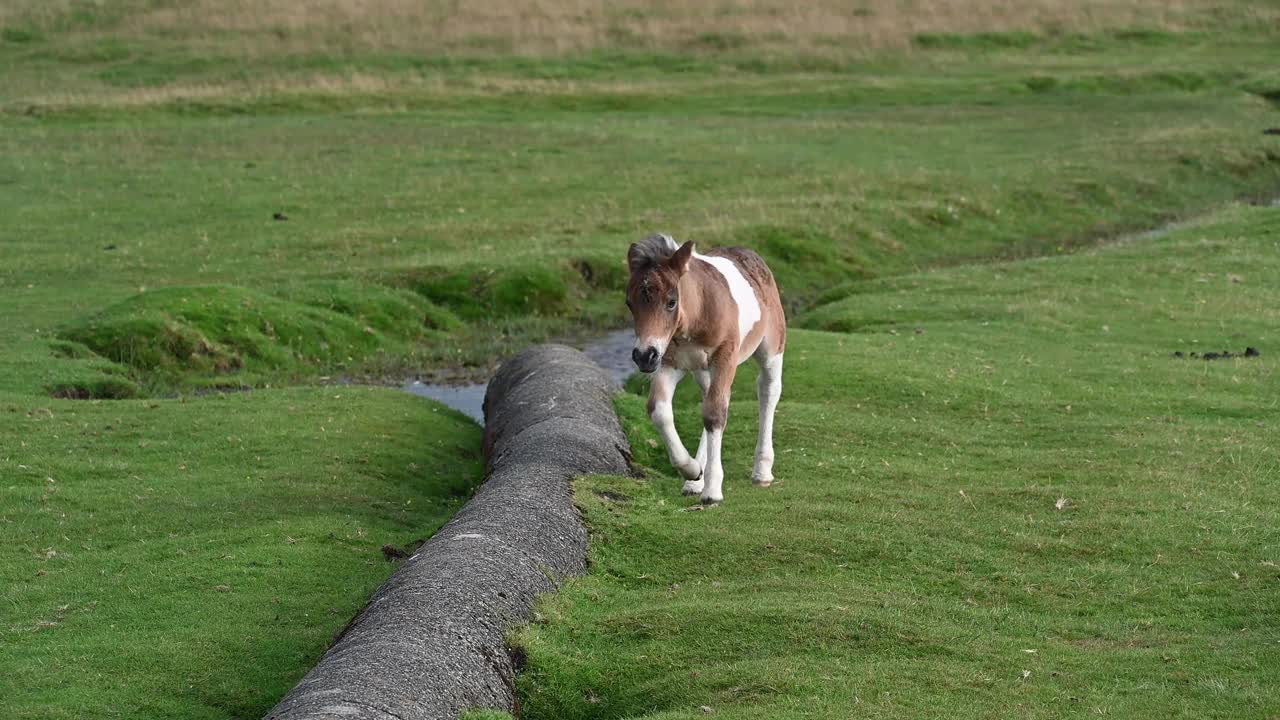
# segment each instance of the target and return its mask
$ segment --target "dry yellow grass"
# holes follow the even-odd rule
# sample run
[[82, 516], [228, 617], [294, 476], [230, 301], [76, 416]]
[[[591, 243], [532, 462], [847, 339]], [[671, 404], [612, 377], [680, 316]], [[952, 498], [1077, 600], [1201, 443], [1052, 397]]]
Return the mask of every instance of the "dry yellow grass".
[[[192, 0], [157, 9], [142, 3], [116, 3], [110, 24], [87, 32], [150, 35], [233, 47], [246, 55], [375, 49], [413, 52], [502, 51], [534, 55], [569, 53], [621, 45], [659, 49], [683, 49], [703, 43], [735, 43], [828, 53], [846, 53], [908, 48], [916, 34], [928, 32], [964, 33], [1061, 28], [1076, 31], [1137, 27], [1179, 30], [1196, 24], [1221, 3], [1198, 0], [825, 0], [790, 2], [782, 0], [659, 0], [655, 2], [591, 0], [281, 0]], [[69, 11], [70, 0], [11, 0], [0, 5], [0, 22], [52, 26]]]
[[[245, 79], [200, 83], [179, 83], [127, 88], [100, 86], [29, 94], [8, 105], [0, 100], [0, 112], [53, 112], [77, 109], [119, 109], [195, 103], [215, 104], [226, 102], [241, 104], [263, 99], [286, 100], [290, 98], [339, 98], [351, 96], [380, 96], [389, 101], [387, 107], [394, 108], [396, 98], [410, 98], [421, 101], [433, 98], [488, 97], [517, 94], [593, 95], [625, 96], [670, 91], [671, 80], [653, 79], [630, 81], [602, 81], [520, 78], [489, 75], [447, 80], [442, 76], [410, 74], [377, 75], [358, 72], [345, 73], [269, 74]], [[730, 80], [719, 78], [696, 78], [682, 84], [686, 90], [709, 86], [724, 87]]]
[[[134, 107], [180, 102], [295, 95], [327, 96], [446, 92], [439, 77], [400, 71], [313, 69], [273, 60], [290, 56], [354, 58], [388, 52], [408, 55], [559, 56], [610, 48], [696, 54], [726, 50], [763, 57], [821, 57], [838, 60], [909, 50], [918, 34], [1029, 31], [1091, 32], [1122, 28], [1177, 30], [1280, 20], [1280, 7], [1233, 0], [812, 0], [803, 3], [780, 0], [513, 0], [183, 0], [162, 4], [139, 0], [0, 0], [0, 29], [32, 30], [71, 53], [92, 52], [106, 40], [142, 58], [151, 52], [238, 60], [244, 72], [179, 74], [169, 79], [160, 72], [140, 82], [108, 82], [90, 71], [50, 74], [43, 69], [18, 65], [0, 79], [0, 112], [73, 107]], [[505, 77], [499, 72], [455, 82], [449, 92], [493, 94], [508, 92], [627, 92], [635, 89], [615, 78], [602, 86], [567, 87], [552, 81]], [[97, 9], [86, 20], [84, 7]], [[1231, 12], [1213, 14], [1228, 4]]]
[[96, 91], [58, 92], [35, 95], [25, 98], [21, 105], [51, 111], [75, 108], [124, 108], [161, 105], [188, 102], [214, 102], [234, 99], [239, 103], [267, 96], [278, 97], [294, 95], [337, 96], [417, 91], [428, 92], [444, 89], [444, 82], [438, 78], [410, 77], [388, 78], [361, 73], [341, 74], [316, 74], [295, 78], [280, 76], [268, 76], [248, 81], [208, 83], [179, 83], [131, 88], [100, 88]]

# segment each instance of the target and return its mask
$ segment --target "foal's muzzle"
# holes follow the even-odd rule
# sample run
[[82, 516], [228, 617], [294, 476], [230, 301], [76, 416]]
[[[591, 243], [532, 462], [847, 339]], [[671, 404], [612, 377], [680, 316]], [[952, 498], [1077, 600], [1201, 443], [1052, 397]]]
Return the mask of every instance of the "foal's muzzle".
[[657, 348], [650, 347], [643, 351], [638, 348], [633, 349], [632, 356], [633, 362], [637, 365], [638, 369], [647, 374], [653, 372], [657, 369], [659, 362], [659, 356]]

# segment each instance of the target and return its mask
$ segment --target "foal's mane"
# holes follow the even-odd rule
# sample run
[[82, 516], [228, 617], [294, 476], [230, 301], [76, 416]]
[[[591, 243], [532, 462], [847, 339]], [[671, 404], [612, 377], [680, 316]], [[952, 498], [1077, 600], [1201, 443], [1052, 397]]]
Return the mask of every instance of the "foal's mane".
[[634, 244], [629, 252], [628, 261], [630, 269], [634, 272], [639, 272], [656, 267], [671, 257], [678, 247], [671, 235], [661, 234], [653, 234]]

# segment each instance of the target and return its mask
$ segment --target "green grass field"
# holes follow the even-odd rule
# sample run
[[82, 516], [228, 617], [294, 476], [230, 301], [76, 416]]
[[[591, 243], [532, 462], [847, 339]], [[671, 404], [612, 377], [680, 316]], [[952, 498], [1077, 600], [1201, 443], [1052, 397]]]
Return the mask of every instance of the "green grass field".
[[[983, 638], [1021, 640], [1040, 616], [1012, 602], [1031, 522], [1013, 511], [1028, 486], [1064, 492], [1073, 504], [1037, 524], [1082, 517], [1088, 496], [1066, 482], [1115, 483], [1125, 496], [1094, 495], [1108, 512], [1079, 521], [1093, 543], [1138, 533], [1177, 492], [1218, 492], [1203, 474], [1250, 462], [1250, 429], [1205, 430], [1266, 398], [1266, 254], [1192, 287], [1209, 302], [1245, 304], [1240, 320], [1169, 317], [1155, 299], [1188, 306], [1181, 284], [1131, 291], [1103, 280], [1147, 246], [1180, 254], [1196, 231], [1092, 255], [1088, 249], [1138, 229], [1200, 215], [1280, 189], [1278, 9], [1268, 3], [13, 1], [0, 4], [0, 539], [15, 551], [1, 559], [0, 708], [6, 717], [259, 717], [321, 652], [390, 567], [379, 549], [427, 536], [465, 498], [479, 473], [478, 429], [439, 407], [386, 389], [336, 383], [394, 381], [417, 375], [483, 377], [503, 354], [529, 342], [621, 326], [625, 245], [650, 231], [760, 250], [776, 271], [797, 326], [779, 426], [778, 494], [811, 491], [806, 517], [826, 518], [791, 554], [769, 559], [755, 544], [718, 556], [737, 570], [770, 568], [707, 593], [808, 573], [818, 556], [899, 559], [895, 549], [965, 554], [998, 525], [1007, 531], [951, 583], [1007, 633]], [[677, 576], [696, 560], [624, 544], [584, 485], [600, 567], [627, 567], [583, 618], [581, 589], [606, 581], [596, 575], [573, 587], [556, 612], [572, 624], [538, 625], [530, 636], [529, 716], [616, 716], [759, 703], [813, 703], [813, 687], [884, 703], [840, 665], [814, 673], [839, 615], [819, 614], [790, 626], [786, 644], [799, 663], [776, 694], [740, 668], [689, 679], [629, 672], [628, 687], [609, 676], [636, 646], [618, 640], [610, 654], [571, 662], [563, 635], [619, 623], [636, 634], [678, 638], [656, 670], [737, 647], [752, 619], [683, 637], [636, 576]], [[882, 587], [861, 638], [897, 662], [901, 677], [991, 678], [964, 686], [976, 709], [1014, 698], [1052, 670], [1007, 684], [980, 649], [974, 617], [949, 604], [958, 596], [923, 578]], [[1091, 573], [1077, 569], [1069, 589], [1104, 629], [1157, 621], [1118, 601], [1119, 576], [1173, 571], [1172, 555], [1137, 555], [1159, 544], [1088, 545]], [[730, 487], [721, 511], [671, 517], [667, 486], [625, 484], [629, 533], [691, 531], [757, 508], [771, 513], [752, 543], [780, 524], [776, 496]], [[1259, 711], [1270, 695], [1247, 694], [1235, 628], [1186, 648], [1187, 683]], [[1204, 226], [1209, 244], [1238, 236], [1255, 242], [1274, 211], [1236, 209]], [[1192, 341], [1242, 348], [1255, 341], [1262, 359], [1217, 364], [1165, 362]], [[1205, 564], [1227, 561], [1198, 525], [1173, 524], [1161, 536]], [[804, 617], [842, 591], [834, 574], [791, 610], [784, 595], [759, 617]], [[1072, 657], [1095, 667], [1115, 667], [1141, 647], [1097, 641]], [[1190, 373], [1197, 402], [1143, 411]], [[922, 544], [939, 526], [990, 512], [982, 527]], [[754, 423], [736, 410], [729, 447], [746, 447]], [[1153, 458], [1168, 445], [1185, 477], [1163, 478]], [[1097, 354], [1066, 340], [1090, 317]], [[951, 625], [907, 615], [915, 604], [945, 609]], [[866, 573], [853, 598], [832, 605], [868, 612]], [[1204, 622], [1156, 638], [1205, 640]], [[1265, 569], [1236, 567], [1246, 583], [1275, 582]], [[1099, 279], [1080, 290], [1069, 275], [1096, 265]], [[936, 558], [918, 554], [899, 567], [937, 571]], [[791, 454], [812, 479], [781, 475]], [[1195, 598], [1186, 587], [1161, 585], [1170, 597]]]
[[380, 548], [402, 547], [429, 535], [457, 509], [480, 478], [479, 428], [456, 413], [389, 390], [333, 388], [287, 390], [164, 401], [80, 402], [0, 395], [0, 472], [4, 476], [0, 529], [10, 551], [0, 567], [4, 620], [0, 635], [0, 706], [9, 718], [155, 717], [214, 718], [261, 716], [299, 678], [393, 568]]
[[[725, 504], [707, 511], [683, 497], [636, 394], [617, 402], [647, 479], [596, 478], [578, 482], [577, 494], [593, 532], [591, 574], [541, 602], [538, 621], [514, 638], [529, 660], [521, 681], [524, 718], [780, 718], [1064, 717], [1068, 716], [1270, 718], [1280, 706], [1279, 460], [1275, 428], [1280, 390], [1274, 347], [1280, 336], [1280, 210], [1236, 207], [1175, 232], [1075, 255], [913, 274], [865, 285], [854, 295], [802, 316], [788, 343], [786, 381], [776, 427], [778, 483], [764, 491], [749, 484], [755, 436], [754, 372], [738, 379], [725, 440]], [[687, 438], [702, 427], [692, 384], [677, 402], [677, 421]], [[1261, 356], [1210, 361], [1173, 357], [1172, 352], [1244, 351], [1247, 346], [1266, 348]]]
[[[922, 36], [911, 53], [819, 57], [752, 52], [752, 45], [716, 51], [620, 50], [548, 57], [340, 55], [323, 44], [309, 54], [242, 58], [221, 34], [174, 50], [167, 34], [46, 30], [0, 44], [0, 63], [27, 70], [0, 78], [0, 202], [9, 257], [0, 274], [8, 318], [0, 384], [24, 388], [74, 385], [81, 394], [110, 397], [131, 392], [93, 367], [46, 362], [48, 337], [63, 339], [125, 366], [140, 392], [305, 381], [324, 375], [399, 377], [424, 369], [465, 366], [484, 376], [497, 356], [535, 339], [622, 323], [620, 255], [629, 241], [658, 227], [709, 244], [752, 244], [773, 261], [793, 309], [808, 307], [833, 286], [937, 264], [1054, 252], [1205, 209], [1280, 184], [1280, 149], [1262, 131], [1273, 124], [1280, 79], [1269, 62], [1276, 37], [1260, 30], [1118, 31]], [[376, 72], [384, 87], [313, 85], [306, 57], [323, 57], [344, 72]], [[66, 101], [49, 96], [50, 78], [82, 91]], [[102, 9], [106, 28], [129, 24]], [[220, 95], [185, 90], [195, 83]]]

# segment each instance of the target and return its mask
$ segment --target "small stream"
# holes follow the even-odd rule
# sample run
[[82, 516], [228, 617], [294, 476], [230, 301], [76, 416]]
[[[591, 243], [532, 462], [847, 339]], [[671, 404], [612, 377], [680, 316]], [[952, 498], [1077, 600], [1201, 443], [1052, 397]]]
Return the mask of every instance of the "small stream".
[[[627, 377], [636, 371], [629, 355], [635, 341], [632, 329], [623, 329], [610, 332], [587, 343], [581, 348], [586, 355], [603, 368], [620, 387]], [[484, 423], [482, 406], [487, 384], [435, 384], [412, 380], [402, 386], [404, 390], [416, 395], [436, 400], [467, 415], [480, 424]], [[1125, 238], [1131, 240], [1142, 240], [1160, 236], [1189, 225], [1192, 221], [1170, 223], [1144, 232], [1135, 233]], [[1251, 201], [1254, 205], [1280, 207], [1280, 197]]]
[[[603, 368], [619, 386], [635, 369], [630, 356], [635, 340], [634, 333], [630, 328], [610, 332], [584, 345], [581, 349], [591, 359]], [[483, 426], [484, 420], [482, 406], [487, 385], [482, 383], [461, 385], [425, 383], [416, 380], [403, 384], [403, 389], [412, 394], [436, 400], [467, 415]]]

